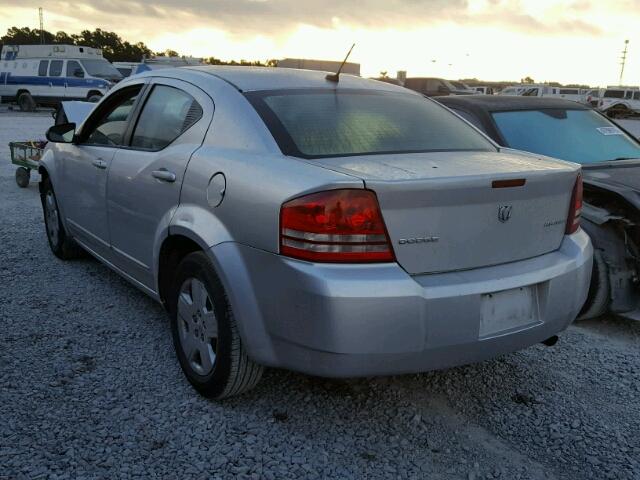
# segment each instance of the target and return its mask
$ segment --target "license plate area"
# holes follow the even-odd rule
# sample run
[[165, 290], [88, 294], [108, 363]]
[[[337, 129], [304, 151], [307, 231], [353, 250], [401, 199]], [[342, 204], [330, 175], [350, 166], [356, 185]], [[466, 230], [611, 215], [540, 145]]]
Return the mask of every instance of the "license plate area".
[[521, 329], [539, 322], [539, 316], [536, 286], [526, 286], [513, 289], [481, 295], [481, 310], [479, 332], [479, 339], [491, 337]]

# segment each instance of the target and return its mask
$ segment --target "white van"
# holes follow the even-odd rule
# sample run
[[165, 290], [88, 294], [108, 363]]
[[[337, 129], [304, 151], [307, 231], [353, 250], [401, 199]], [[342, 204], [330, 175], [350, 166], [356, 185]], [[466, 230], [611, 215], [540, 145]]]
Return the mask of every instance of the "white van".
[[16, 101], [22, 110], [31, 111], [38, 105], [56, 105], [63, 100], [82, 100], [97, 101], [116, 82], [124, 77], [103, 57], [101, 50], [88, 47], [69, 45], [5, 45], [0, 53], [0, 96], [3, 101]]

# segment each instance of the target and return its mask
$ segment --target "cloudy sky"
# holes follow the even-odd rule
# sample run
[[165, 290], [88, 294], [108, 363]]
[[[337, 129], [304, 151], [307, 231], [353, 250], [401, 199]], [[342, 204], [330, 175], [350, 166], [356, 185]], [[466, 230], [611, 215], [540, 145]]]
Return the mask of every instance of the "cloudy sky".
[[363, 75], [372, 76], [384, 70], [394, 75], [397, 70], [407, 70], [409, 76], [430, 75], [455, 79], [473, 77], [489, 80], [516, 80], [529, 75], [537, 81], [554, 81], [600, 85], [617, 84], [620, 71], [619, 62], [625, 39], [629, 39], [629, 53], [624, 84], [640, 84], [640, 0], [287, 0], [46, 0], [0, 0], [0, 32], [13, 25], [38, 27], [37, 6], [45, 6], [45, 28], [51, 31], [64, 30], [70, 33], [97, 27], [118, 32], [126, 40], [144, 42], [154, 50], [174, 49], [183, 54], [231, 59], [264, 60], [271, 58], [296, 57], [327, 59], [342, 59], [352, 42], [356, 44], [351, 60], [361, 63]]

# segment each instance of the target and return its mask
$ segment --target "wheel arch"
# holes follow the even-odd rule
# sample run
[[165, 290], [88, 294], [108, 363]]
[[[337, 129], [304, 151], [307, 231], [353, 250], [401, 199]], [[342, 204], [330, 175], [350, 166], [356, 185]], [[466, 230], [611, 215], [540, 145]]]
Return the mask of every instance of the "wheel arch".
[[50, 179], [50, 175], [48, 170], [45, 166], [41, 164], [38, 168], [38, 173], [40, 174], [41, 178], [41, 179], [38, 185], [39, 191], [41, 195], [45, 193], [43, 190], [44, 186], [43, 184], [45, 180]]
[[600, 252], [602, 259], [606, 265], [609, 282], [608, 286], [610, 301], [609, 307], [611, 311], [619, 313], [628, 311], [640, 302], [640, 296], [634, 284], [635, 271], [632, 260], [629, 256], [623, 235], [617, 227], [615, 220], [609, 220], [602, 223], [596, 223], [584, 218], [581, 223], [583, 228], [591, 239], [594, 249]]
[[191, 253], [199, 251], [206, 251], [206, 247], [202, 243], [191, 236], [180, 233], [168, 235], [161, 243], [157, 256], [157, 272], [156, 279], [158, 296], [165, 308], [167, 304], [167, 298], [173, 276], [172, 274], [183, 259]]
[[92, 97], [93, 96], [98, 96], [101, 98], [103, 97], [103, 93], [98, 90], [90, 90], [87, 94], [86, 98], [88, 99]]

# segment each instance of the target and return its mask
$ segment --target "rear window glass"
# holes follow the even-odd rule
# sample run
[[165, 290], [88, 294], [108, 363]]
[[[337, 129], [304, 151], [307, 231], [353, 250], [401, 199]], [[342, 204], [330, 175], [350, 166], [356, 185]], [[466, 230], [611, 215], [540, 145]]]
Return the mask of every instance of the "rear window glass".
[[257, 110], [274, 136], [284, 154], [306, 158], [316, 158], [355, 155], [441, 151], [495, 151], [495, 147], [484, 137], [453, 114], [434, 102], [417, 95], [364, 90], [300, 90], [247, 93], [247, 97]]
[[583, 164], [602, 162], [625, 158], [640, 158], [640, 145], [603, 116], [591, 110], [546, 109], [505, 112], [496, 112], [492, 114], [498, 129], [509, 147]]

